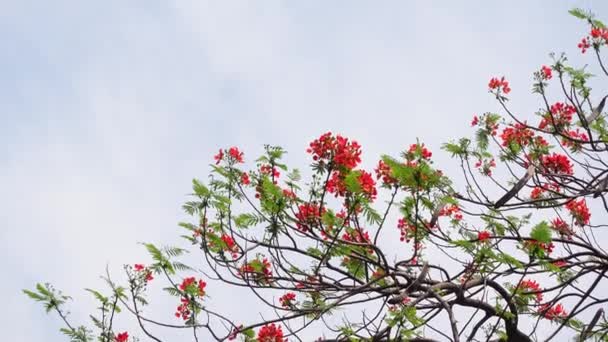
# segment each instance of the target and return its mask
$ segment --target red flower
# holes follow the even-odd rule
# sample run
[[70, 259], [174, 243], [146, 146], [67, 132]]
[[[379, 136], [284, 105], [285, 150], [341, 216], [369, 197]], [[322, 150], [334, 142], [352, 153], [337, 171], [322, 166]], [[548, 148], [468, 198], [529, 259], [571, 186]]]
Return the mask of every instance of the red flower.
[[404, 241], [408, 243], [409, 243], [412, 237], [414, 237], [417, 231], [417, 227], [404, 218], [400, 218], [398, 221], [397, 228], [400, 230], [401, 234], [400, 241]]
[[372, 200], [376, 198], [377, 192], [375, 185], [375, 183], [370, 173], [363, 171], [362, 170], [358, 178], [358, 181], [360, 185], [362, 191], [368, 198]]
[[432, 157], [432, 152], [427, 149], [424, 144], [411, 144], [407, 153], [407, 159], [410, 160], [414, 159], [417, 157], [428, 160]]
[[586, 133], [582, 132], [577, 127], [576, 130], [570, 130], [562, 133], [569, 138], [563, 137], [562, 140], [562, 145], [570, 148], [574, 152], [580, 150], [582, 142], [588, 142], [589, 139]]
[[558, 261], [554, 261], [552, 264], [557, 267], [561, 268], [569, 264], [564, 260], [556, 260]]
[[489, 241], [490, 237], [491, 237], [491, 233], [488, 231], [484, 231], [486, 230], [479, 232], [477, 237], [479, 242], [485, 242]]
[[508, 146], [512, 144], [516, 144], [520, 146], [526, 146], [531, 143], [534, 136], [534, 132], [527, 128], [525, 124], [517, 123], [511, 127], [506, 127], [501, 134], [500, 137], [503, 141], [502, 146]]
[[239, 270], [240, 275], [244, 277], [249, 275], [252, 279], [252, 280], [258, 283], [269, 283], [271, 280], [273, 274], [272, 273], [271, 265], [267, 258], [260, 259], [258, 256], [257, 258], [249, 262], [242, 265]]
[[552, 229], [556, 231], [562, 235], [569, 237], [573, 234], [573, 232], [569, 225], [566, 222], [559, 218], [555, 218], [551, 223], [552, 225]]
[[228, 152], [231, 158], [237, 163], [243, 163], [243, 152], [240, 152], [238, 148], [236, 147], [231, 147]]
[[181, 303], [177, 308], [175, 314], [176, 318], [181, 318], [185, 321], [189, 319], [191, 314], [190, 307], [190, 300], [187, 298], [183, 297], [180, 299]]
[[321, 217], [325, 212], [324, 208], [322, 212], [318, 205], [313, 203], [306, 203], [299, 206], [299, 210], [295, 216], [298, 221], [296, 224], [298, 229], [304, 232], [307, 231], [313, 227], [317, 226]]
[[456, 205], [450, 205], [442, 208], [439, 213], [439, 216], [448, 216], [452, 218], [453, 220], [457, 221], [461, 221], [463, 217], [459, 207]]
[[541, 305], [539, 309], [539, 313], [545, 318], [550, 320], [554, 320], [558, 318], [564, 318], [568, 316], [567, 312], [563, 308], [562, 304], [558, 304], [550, 308], [548, 303], [545, 304]]
[[179, 285], [179, 289], [185, 293], [180, 300], [181, 304], [177, 307], [176, 311], [175, 316], [184, 320], [189, 320], [192, 310], [192, 304], [191, 299], [187, 296], [192, 296], [194, 295], [202, 298], [205, 294], [205, 288], [207, 284], [202, 280], [196, 281], [195, 277], [188, 277], [183, 279], [182, 283]]
[[539, 187], [533, 187], [535, 188], [531, 191], [530, 198], [535, 200], [540, 199], [545, 191], [543, 188]]
[[591, 215], [584, 198], [580, 198], [579, 200], [573, 200], [567, 203], [566, 206], [574, 220], [577, 225], [582, 226], [589, 224], [590, 219]]
[[206, 284], [203, 280], [199, 280], [197, 284], [195, 277], [188, 277], [183, 279], [182, 283], [179, 285], [179, 289], [185, 292], [191, 293], [193, 292], [199, 297], [203, 297], [205, 294], [205, 290]]
[[224, 153], [222, 149], [220, 149], [217, 155], [214, 156], [215, 162], [216, 160], [216, 165], [220, 163], [222, 160], [224, 156]]
[[150, 269], [146, 269], [144, 265], [142, 264], [135, 264], [134, 267], [135, 271], [140, 274], [144, 274], [144, 278], [146, 282], [149, 282], [154, 279], [152, 275], [152, 271]]
[[506, 81], [504, 75], [499, 81], [499, 79], [495, 77], [491, 79], [488, 85], [490, 89], [495, 89], [499, 92], [502, 88], [502, 91], [504, 94], [508, 94], [511, 90], [508, 81]]
[[297, 197], [295, 193], [292, 190], [288, 189], [284, 189], [282, 190], [283, 196], [284, 196], [289, 199], [296, 199]]
[[292, 292], [289, 292], [279, 298], [279, 301], [283, 307], [289, 307], [292, 305], [292, 301], [295, 300], [296, 296], [296, 294]]
[[490, 160], [483, 160], [485, 161], [480, 160], [476, 162], [475, 167], [479, 169], [479, 170], [483, 175], [490, 176], [492, 175], [492, 168], [496, 167], [496, 163], [494, 159], [493, 158]]
[[556, 102], [556, 103], [550, 106], [550, 111], [544, 115], [539, 125], [539, 129], [544, 129], [550, 125], [556, 130], [561, 130], [570, 125], [573, 117], [573, 114], [576, 113], [576, 108], [570, 105], [565, 104], [560, 102]]
[[263, 174], [269, 175], [274, 179], [279, 178], [280, 174], [276, 167], [271, 167], [271, 165], [262, 165], [260, 168], [260, 172]]
[[590, 43], [589, 42], [588, 38], [582, 38], [581, 42], [578, 44], [578, 48], [582, 50], [580, 51], [583, 53], [585, 53], [587, 49], [591, 47]]
[[250, 183], [250, 179], [248, 173], [244, 172], [241, 176], [241, 183], [244, 185], [249, 185]]
[[573, 175], [573, 167], [570, 161], [567, 156], [561, 154], [553, 153], [552, 155], [548, 155], [544, 156], [542, 160], [542, 164], [548, 173], [558, 174]]
[[475, 126], [478, 125], [479, 121], [479, 119], [477, 115], [476, 114], [473, 118], [472, 123], [471, 121], [471, 126]]
[[335, 163], [335, 166], [339, 167], [343, 167], [347, 169], [354, 169], [361, 161], [360, 157], [361, 153], [360, 145], [356, 141], [352, 141], [339, 135], [333, 136], [331, 132], [327, 132], [317, 139], [310, 143], [307, 152], [313, 155], [313, 160], [318, 161], [321, 163]]
[[334, 194], [337, 197], [346, 195], [346, 186], [344, 183], [344, 177], [342, 173], [338, 171], [334, 171], [331, 176], [328, 180], [326, 184], [326, 190], [330, 193]]
[[516, 288], [524, 292], [534, 292], [536, 302], [541, 302], [543, 298], [543, 296], [541, 292], [542, 290], [539, 285], [535, 280], [523, 280]]
[[552, 78], [552, 70], [551, 68], [544, 65], [541, 68], [542, 76], [543, 74], [544, 79], [548, 80]]
[[257, 342], [286, 342], [283, 336], [282, 328], [273, 323], [263, 326], [259, 331], [257, 337]]
[[127, 332], [123, 332], [116, 335], [115, 340], [117, 342], [126, 342], [128, 340], [129, 336]]
[[391, 176], [391, 168], [384, 161], [380, 160], [376, 169], [375, 170], [376, 175], [376, 179], [382, 179], [382, 183], [389, 186], [397, 184], [398, 180]]
[[236, 244], [234, 239], [230, 236], [226, 234], [222, 234], [221, 239], [224, 242], [225, 246], [223, 249], [228, 252], [230, 252], [234, 260], [238, 257], [238, 252], [239, 250], [237, 245]]
[[552, 253], [552, 252], [554, 248], [555, 247], [553, 243], [542, 243], [536, 240], [525, 240], [523, 244], [525, 248], [529, 250], [529, 252], [533, 252], [535, 249], [541, 250], [548, 254]]

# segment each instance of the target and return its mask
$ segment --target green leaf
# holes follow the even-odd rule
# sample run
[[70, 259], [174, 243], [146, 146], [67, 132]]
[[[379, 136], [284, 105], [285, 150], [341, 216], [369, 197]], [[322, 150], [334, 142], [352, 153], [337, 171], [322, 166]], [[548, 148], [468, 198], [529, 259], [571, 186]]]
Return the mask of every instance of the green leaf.
[[91, 293], [97, 300], [103, 304], [107, 303], [108, 302], [108, 298], [102, 295], [102, 294], [95, 290], [87, 288], [85, 288], [85, 291], [87, 291]]
[[310, 255], [313, 256], [320, 258], [323, 257], [324, 253], [320, 250], [318, 248], [310, 247], [305, 251]]
[[253, 329], [250, 328], [246, 330], [241, 332], [240, 333], [248, 337], [249, 338], [253, 338], [255, 337], [255, 333]]
[[549, 224], [545, 221], [542, 221], [533, 228], [530, 235], [531, 238], [538, 241], [542, 243], [550, 243], [552, 234]]
[[192, 181], [193, 185], [193, 189], [195, 194], [201, 197], [208, 197], [210, 193], [209, 189], [199, 181], [197, 179], [193, 179]]
[[37, 301], [42, 301], [46, 300], [46, 297], [44, 297], [36, 293], [29, 290], [23, 289], [22, 292], [28, 296], [28, 297]]
[[361, 186], [359, 182], [359, 178], [362, 172], [358, 171], [352, 171], [347, 174], [347, 175], [344, 180], [344, 183], [348, 191], [352, 192], [353, 193], [358, 193], [362, 191]]
[[580, 19], [588, 19], [589, 15], [583, 10], [579, 8], [574, 8], [570, 10], [569, 9], [568, 13]]

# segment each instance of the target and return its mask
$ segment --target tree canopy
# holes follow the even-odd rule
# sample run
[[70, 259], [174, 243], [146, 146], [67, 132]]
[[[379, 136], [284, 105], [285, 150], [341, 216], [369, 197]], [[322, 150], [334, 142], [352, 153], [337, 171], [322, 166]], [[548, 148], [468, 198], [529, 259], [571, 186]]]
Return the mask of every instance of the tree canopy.
[[[301, 333], [314, 328], [319, 341], [542, 341], [576, 336], [576, 340], [608, 341], [608, 321], [605, 316], [608, 258], [605, 248], [608, 181], [608, 165], [602, 156], [608, 152], [608, 126], [603, 111], [607, 96], [592, 93], [589, 80], [608, 76], [601, 53], [608, 42], [608, 28], [591, 14], [575, 8], [571, 14], [589, 24], [590, 31], [578, 44], [581, 53], [591, 55], [595, 69], [571, 66], [564, 54], [551, 54], [551, 61], [533, 73], [532, 91], [540, 101], [532, 121], [514, 113], [509, 104], [511, 86], [504, 75], [489, 78], [488, 93], [496, 99], [500, 110], [473, 116], [471, 125], [475, 135], [447, 142], [442, 146], [462, 172], [453, 176], [445, 173], [433, 162], [433, 154], [422, 141], [413, 142], [398, 156], [382, 155], [374, 170], [361, 169], [362, 148], [357, 141], [329, 131], [309, 143], [310, 169], [303, 172], [284, 164], [282, 147], [266, 145], [264, 154], [253, 160], [238, 147], [220, 149], [214, 157], [209, 181], [193, 180], [192, 195], [182, 207], [192, 220], [179, 224], [183, 246], [144, 245], [151, 257], [150, 263], [130, 263], [123, 266], [127, 281], [123, 285], [106, 273], [107, 290], [86, 289], [100, 302], [89, 326], [72, 323], [65, 307], [69, 298], [49, 284], [39, 284], [24, 293], [60, 316], [65, 324], [62, 330], [72, 341], [133, 342], [138, 334], [143, 340], [166, 341], [165, 330], [189, 330], [193, 341], [228, 340], [275, 342], [302, 340]], [[250, 308], [250, 320], [242, 323], [226, 316], [207, 288], [208, 282], [221, 282], [227, 287], [247, 289], [263, 309]], [[150, 288], [160, 288], [176, 301], [172, 316], [151, 318], [144, 309], [155, 304]], [[135, 318], [139, 331], [115, 331], [116, 314], [122, 310]], [[183, 260], [186, 252], [207, 265], [200, 271]]]

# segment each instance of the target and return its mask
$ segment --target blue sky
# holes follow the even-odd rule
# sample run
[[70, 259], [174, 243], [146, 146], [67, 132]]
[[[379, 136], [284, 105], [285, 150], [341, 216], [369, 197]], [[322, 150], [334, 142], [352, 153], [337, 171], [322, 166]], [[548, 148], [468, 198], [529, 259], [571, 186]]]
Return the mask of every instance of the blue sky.
[[[306, 166], [305, 144], [328, 129], [356, 138], [364, 145], [366, 165], [371, 165], [383, 153], [396, 154], [418, 137], [435, 150], [438, 163], [451, 163], [437, 148], [446, 140], [470, 133], [468, 125], [473, 114], [497, 108], [485, 89], [490, 76], [505, 74], [512, 83], [513, 107], [529, 114], [538, 106], [529, 92], [532, 72], [550, 61], [547, 53], [566, 51], [574, 62], [584, 63], [575, 46], [587, 28], [566, 12], [574, 6], [591, 9], [606, 19], [608, 5], [601, 1], [472, 2], [437, 1], [415, 2], [311, 1], [219, 2], [193, 1], [71, 1], [37, 2], [26, 0], [0, 3], [0, 41], [5, 43], [0, 52], [0, 224], [0, 256], [5, 276], [0, 286], [4, 308], [0, 314], [6, 341], [65, 341], [58, 331], [59, 322], [19, 293], [39, 281], [50, 281], [77, 299], [72, 305], [72, 319], [83, 322], [92, 304], [81, 288], [100, 287], [99, 275], [107, 264], [117, 272], [122, 264], [147, 260], [137, 241], [179, 243], [176, 223], [185, 218], [180, 209], [193, 177], [206, 178], [212, 156], [220, 147], [239, 146], [249, 155], [259, 154], [264, 143], [278, 144], [290, 151], [289, 162]], [[235, 299], [227, 296], [225, 306], [233, 306]]]

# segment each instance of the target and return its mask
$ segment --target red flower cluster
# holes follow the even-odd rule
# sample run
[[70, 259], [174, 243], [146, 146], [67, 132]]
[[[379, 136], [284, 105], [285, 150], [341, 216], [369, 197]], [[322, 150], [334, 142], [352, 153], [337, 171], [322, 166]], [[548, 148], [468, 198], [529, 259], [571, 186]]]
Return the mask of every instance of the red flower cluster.
[[199, 297], [203, 297], [205, 294], [205, 288], [207, 284], [202, 280], [198, 280], [198, 283], [195, 278], [196, 277], [188, 277], [183, 279], [182, 283], [179, 285], [179, 289], [190, 294], [195, 294]]
[[564, 221], [560, 218], [555, 218], [555, 219], [551, 221], [552, 226], [551, 224], [552, 229], [559, 233], [561, 235], [567, 236], [569, 239], [573, 232], [570, 226]]
[[142, 276], [145, 281], [148, 282], [154, 279], [152, 275], [152, 271], [148, 268], [147, 268], [142, 264], [134, 264], [134, 270], [141, 276]]
[[568, 315], [564, 308], [563, 308], [562, 304], [558, 304], [552, 307], [549, 306], [549, 303], [548, 303], [541, 305], [539, 308], [539, 313], [545, 318], [551, 320], [553, 320], [567, 317]]
[[239, 272], [243, 277], [248, 274], [252, 276], [254, 281], [261, 283], [268, 283], [272, 277], [272, 272], [271, 265], [267, 258], [261, 259], [263, 260], [255, 259], [245, 264], [240, 267]]
[[267, 175], [268, 175], [273, 179], [275, 184], [277, 183], [277, 179], [280, 177], [280, 173], [276, 167], [272, 167], [271, 165], [262, 165], [260, 168], [260, 173]]
[[563, 137], [562, 140], [562, 145], [570, 148], [574, 152], [580, 150], [582, 142], [588, 142], [589, 139], [586, 133], [583, 132], [582, 133], [578, 127], [576, 130], [570, 130], [562, 133], [569, 138]]
[[250, 178], [248, 173], [244, 172], [241, 175], [241, 183], [246, 186], [250, 184]]
[[224, 157], [224, 153], [222, 149], [220, 149], [217, 155], [214, 156], [215, 162], [216, 160], [216, 165], [220, 163], [223, 159]]
[[417, 227], [408, 220], [404, 218], [400, 218], [398, 221], [397, 228], [399, 229], [401, 234], [400, 241], [404, 241], [408, 243], [409, 243], [412, 237], [414, 237], [417, 231]]
[[289, 199], [293, 200], [297, 198], [296, 194], [291, 190], [289, 189], [283, 189], [282, 191], [284, 198], [285, 196], [288, 200]]
[[517, 287], [517, 289], [522, 291], [525, 292], [534, 292], [536, 302], [541, 302], [543, 299], [543, 294], [539, 291], [543, 291], [542, 290], [539, 285], [535, 280], [523, 280]]
[[344, 177], [342, 173], [338, 171], [332, 172], [331, 178], [327, 180], [326, 186], [326, 190], [330, 193], [334, 194], [337, 197], [341, 196], [345, 196], [346, 192], [346, 186], [344, 183]]
[[490, 159], [492, 160], [480, 160], [476, 162], [475, 167], [479, 169], [479, 170], [483, 175], [490, 176], [492, 175], [492, 168], [496, 168], [496, 164], [494, 158]]
[[488, 231], [485, 230], [483, 231], [478, 232], [477, 237], [478, 241], [481, 242], [489, 242], [490, 236], [491, 238], [491, 233]]
[[406, 155], [408, 160], [412, 160], [418, 158], [420, 158], [428, 160], [432, 157], [432, 152], [426, 148], [424, 144], [411, 144]]
[[540, 199], [544, 193], [545, 191], [546, 190], [540, 187], [534, 187], [532, 191], [531, 190], [530, 198], [534, 200]]
[[295, 299], [296, 298], [296, 294], [292, 292], [288, 292], [279, 298], [279, 301], [283, 307], [290, 307]]
[[476, 115], [475, 114], [471, 123], [471, 126], [476, 126], [480, 124], [481, 123], [485, 125], [485, 129], [493, 136], [497, 135], [498, 124], [492, 120], [491, 121], [487, 115], [482, 116], [481, 119]]
[[376, 169], [375, 168], [376, 179], [382, 179], [382, 182], [384, 185], [391, 186], [395, 185], [399, 182], [395, 178], [391, 176], [391, 168], [384, 161], [380, 160]]
[[570, 125], [573, 117], [573, 114], [576, 113], [576, 109], [572, 106], [560, 102], [556, 102], [556, 103], [550, 106], [550, 112], [545, 114], [542, 119], [539, 125], [539, 129], [544, 129], [549, 125], [553, 126], [556, 130], [560, 130]]
[[509, 86], [509, 82], [505, 80], [504, 76], [499, 79], [495, 77], [491, 79], [488, 85], [489, 89], [495, 89], [499, 92], [502, 88], [502, 91], [504, 94], [508, 94], [511, 90]]
[[553, 243], [542, 243], [536, 240], [527, 240], [523, 243], [524, 247], [530, 251], [532, 251], [538, 248], [538, 249], [542, 250], [547, 254], [551, 254], [555, 246]]
[[[371, 240], [368, 232], [366, 231], [352, 229], [348, 229], [342, 236], [342, 239], [346, 241], [351, 242], [363, 244], [371, 244]], [[367, 249], [367, 253], [372, 254], [374, 252], [372, 248], [371, 247]], [[346, 261], [349, 258], [345, 258]]]
[[243, 157], [244, 154], [236, 147], [231, 147], [228, 152], [231, 158], [237, 163], [242, 163], [244, 162]]
[[327, 132], [317, 139], [310, 143], [307, 152], [313, 155], [313, 160], [321, 162], [333, 163], [339, 167], [343, 167], [347, 169], [354, 169], [361, 161], [360, 157], [361, 153], [360, 145], [356, 141], [352, 141], [339, 135], [334, 136], [331, 132]]
[[580, 198], [579, 200], [573, 200], [567, 203], [566, 207], [575, 221], [576, 225], [583, 226], [589, 224], [590, 219], [591, 215], [584, 198]]
[[361, 171], [357, 180], [358, 180], [360, 186], [362, 191], [366, 196], [368, 198], [372, 200], [376, 198], [377, 194], [377, 190], [375, 186], [375, 182], [371, 174], [365, 171]]
[[117, 334], [115, 338], [115, 342], [127, 342], [129, 337], [128, 333], [127, 332], [124, 332]]
[[606, 41], [608, 41], [608, 29], [604, 28], [601, 28], [595, 27], [593, 28], [592, 28], [590, 33], [592, 38], [596, 39], [600, 39]]
[[558, 261], [554, 261], [552, 264], [557, 267], [561, 268], [568, 265], [568, 264], [569, 263], [564, 260], [557, 260]]
[[273, 323], [263, 326], [259, 331], [257, 337], [257, 342], [285, 342], [287, 341], [283, 336], [282, 328]]
[[578, 44], [578, 48], [582, 50], [580, 51], [583, 53], [585, 53], [587, 49], [591, 47], [588, 37], [584, 37], [586, 38], [582, 38], [581, 42]]
[[544, 79], [548, 80], [552, 78], [552, 70], [550, 67], [543, 65], [541, 68], [541, 73]]
[[235, 240], [230, 236], [226, 234], [222, 234], [221, 239], [224, 243], [225, 245], [223, 249], [226, 251], [230, 253], [233, 258], [234, 259], [238, 258], [238, 255], [239, 249], [235, 242]]
[[547, 172], [554, 174], [558, 174], [572, 175], [574, 171], [573, 172], [573, 167], [568, 157], [561, 154], [553, 153], [552, 155], [548, 155], [544, 156], [542, 160], [542, 164]]
[[526, 125], [521, 123], [517, 123], [510, 127], [506, 127], [501, 134], [500, 137], [502, 140], [502, 146], [508, 146], [512, 144], [516, 144], [520, 146], [526, 146], [531, 143], [534, 136], [534, 132], [526, 127]]
[[318, 204], [312, 203], [306, 203], [300, 205], [298, 211], [295, 216], [298, 221], [296, 223], [297, 227], [300, 231], [305, 232], [309, 230], [313, 227], [317, 226], [322, 215], [326, 212], [324, 207], [322, 211]]
[[461, 221], [463, 217], [462, 213], [457, 205], [450, 205], [442, 208], [439, 213], [439, 216], [448, 216], [457, 221]]
[[477, 115], [474, 115], [473, 119], [471, 123], [471, 126], [475, 126], [479, 124], [479, 119]]
[[191, 307], [191, 303], [189, 299], [185, 297], [180, 298], [181, 303], [177, 308], [175, 314], [176, 318], [181, 318], [185, 321], [189, 319], [191, 314], [190, 307]]
[[[243, 163], [243, 152], [240, 152], [238, 148], [236, 147], [232, 147], [228, 150], [228, 154], [235, 163]], [[215, 162], [216, 160], [216, 165], [220, 163], [224, 158], [224, 152], [221, 148], [216, 156], [214, 156]]]

